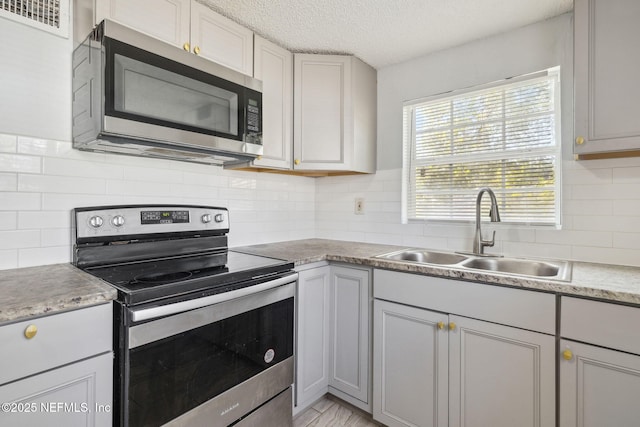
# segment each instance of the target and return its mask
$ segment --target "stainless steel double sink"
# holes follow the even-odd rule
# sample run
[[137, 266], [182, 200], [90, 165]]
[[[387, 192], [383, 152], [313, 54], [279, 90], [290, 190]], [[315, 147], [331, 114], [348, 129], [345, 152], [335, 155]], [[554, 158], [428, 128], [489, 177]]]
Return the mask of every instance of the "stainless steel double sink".
[[508, 258], [497, 256], [482, 256], [462, 253], [438, 251], [423, 249], [404, 249], [402, 250], [375, 256], [375, 258], [426, 265], [445, 266], [474, 271], [482, 271], [510, 275], [550, 279], [564, 281], [571, 281], [571, 265], [570, 261], [554, 260], [539, 260], [519, 258]]

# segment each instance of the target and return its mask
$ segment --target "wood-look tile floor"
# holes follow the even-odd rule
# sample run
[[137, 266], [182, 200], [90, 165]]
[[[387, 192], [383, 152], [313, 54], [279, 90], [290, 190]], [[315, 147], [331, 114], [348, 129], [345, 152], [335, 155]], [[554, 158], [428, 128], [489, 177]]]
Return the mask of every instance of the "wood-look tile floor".
[[338, 427], [342, 426], [357, 427], [377, 427], [381, 425], [372, 420], [371, 416], [332, 396], [327, 395], [296, 417], [293, 423], [294, 427]]

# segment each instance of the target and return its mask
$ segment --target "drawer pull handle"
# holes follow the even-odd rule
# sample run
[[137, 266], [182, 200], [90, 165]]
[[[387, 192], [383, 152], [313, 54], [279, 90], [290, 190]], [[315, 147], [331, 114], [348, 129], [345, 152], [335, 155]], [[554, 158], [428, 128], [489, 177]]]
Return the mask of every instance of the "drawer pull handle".
[[571, 350], [567, 349], [565, 350], [564, 350], [562, 354], [564, 359], [567, 360], [572, 360], [573, 358], [573, 354]]
[[37, 335], [38, 330], [36, 325], [31, 324], [25, 329], [24, 334], [27, 339], [31, 339]]
[[439, 330], [443, 330], [445, 326], [445, 323], [441, 321], [437, 323], [437, 326]]
[[455, 330], [456, 326], [456, 323], [454, 322], [450, 322], [449, 325], [449, 329], [451, 330]]

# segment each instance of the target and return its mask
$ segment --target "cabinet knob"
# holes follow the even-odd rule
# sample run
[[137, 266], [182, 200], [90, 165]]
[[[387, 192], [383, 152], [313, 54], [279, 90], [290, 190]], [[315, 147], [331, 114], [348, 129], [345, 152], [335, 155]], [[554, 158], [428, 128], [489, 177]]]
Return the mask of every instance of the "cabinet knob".
[[437, 323], [437, 326], [439, 330], [443, 330], [445, 326], [445, 323], [441, 321]]
[[567, 349], [563, 351], [562, 355], [565, 360], [572, 360], [573, 358], [573, 354], [571, 350]]
[[24, 334], [27, 339], [32, 339], [37, 334], [38, 330], [36, 325], [32, 324], [31, 324], [25, 329]]
[[299, 165], [300, 164], [300, 160], [299, 159], [295, 159], [294, 162], [295, 165]]
[[183, 49], [186, 51], [190, 51], [190, 44], [187, 42], [183, 44]]
[[448, 326], [449, 326], [449, 330], [455, 330], [456, 326], [457, 326], [455, 322], [450, 322]]
[[584, 144], [585, 140], [584, 137], [580, 136], [579, 135], [576, 139], [576, 143], [577, 145], [581, 145]]
[[259, 154], [256, 158], [256, 160], [261, 160], [262, 158], [261, 154], [260, 156]]
[[198, 55], [200, 52], [200, 48], [197, 46], [195, 46], [193, 50], [194, 54]]

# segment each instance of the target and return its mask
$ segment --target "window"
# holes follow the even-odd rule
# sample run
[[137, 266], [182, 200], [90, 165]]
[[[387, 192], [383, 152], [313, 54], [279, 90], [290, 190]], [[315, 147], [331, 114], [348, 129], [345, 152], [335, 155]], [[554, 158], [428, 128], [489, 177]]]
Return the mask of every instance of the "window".
[[[494, 191], [498, 200], [502, 222], [517, 224], [560, 225], [560, 96], [559, 67], [542, 72], [510, 79], [484, 86], [404, 103], [403, 220], [474, 221], [476, 197], [480, 188], [489, 187]], [[483, 201], [483, 218], [488, 209], [488, 196]]]

